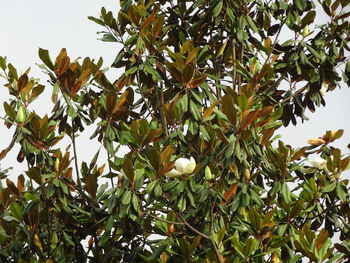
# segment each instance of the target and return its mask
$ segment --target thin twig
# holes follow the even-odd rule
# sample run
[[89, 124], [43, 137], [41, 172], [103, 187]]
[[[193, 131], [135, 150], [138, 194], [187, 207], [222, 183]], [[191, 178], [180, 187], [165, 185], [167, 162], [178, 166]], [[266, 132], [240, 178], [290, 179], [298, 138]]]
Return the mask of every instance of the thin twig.
[[181, 225], [185, 226], [189, 228], [196, 233], [201, 236], [209, 240], [211, 240], [211, 237], [201, 232], [192, 226], [188, 223], [187, 222], [182, 216], [178, 214], [178, 215], [181, 219], [184, 222], [177, 222], [171, 221], [164, 219], [158, 217], [147, 213], [147, 215], [157, 220], [165, 223], [177, 225]]
[[[112, 171], [111, 166], [109, 160], [110, 162], [111, 156], [106, 149], [107, 153], [108, 159], [108, 164], [110, 176], [112, 175]], [[109, 178], [111, 179], [111, 184], [114, 189], [114, 186], [113, 177]]]
[[[232, 87], [234, 91], [236, 87], [236, 83], [237, 73], [235, 69], [233, 69], [232, 74]], [[234, 67], [234, 62], [236, 59], [236, 49], [235, 45], [236, 43], [234, 39], [232, 40], [233, 52], [233, 57], [232, 62]]]
[[280, 102], [279, 102], [274, 106], [278, 105], [281, 105], [286, 102], [288, 101], [303, 91], [307, 88], [307, 86], [303, 86], [305, 87], [301, 88], [295, 92], [291, 95], [286, 98]]
[[77, 180], [78, 189], [79, 187], [81, 190], [81, 184], [79, 172], [77, 156], [76, 146], [75, 135], [75, 130], [74, 132], [75, 128], [74, 121], [72, 118], [72, 140], [74, 156], [75, 165]]
[[[242, 41], [242, 44], [240, 56], [240, 63], [243, 64], [244, 52], [244, 44]], [[237, 90], [239, 91], [241, 89], [242, 79], [241, 75], [238, 75], [238, 85]]]
[[160, 90], [161, 104], [159, 108], [159, 113], [161, 117], [161, 119], [163, 123], [165, 133], [168, 138], [168, 133], [167, 122], [166, 118], [163, 114], [161, 107], [165, 104], [164, 98], [163, 87], [162, 82], [160, 85]]
[[282, 22], [280, 27], [277, 33], [276, 37], [269, 53], [262, 67], [260, 68], [263, 68], [268, 62], [273, 52], [273, 50], [274, 50], [279, 38], [279, 36], [281, 32], [287, 18], [285, 18]]
[[179, 213], [178, 215], [181, 219], [185, 225], [193, 231], [197, 233], [199, 235], [207, 239], [211, 240], [212, 238], [209, 236], [203, 233], [196, 229], [188, 223], [187, 222]]
[[177, 222], [171, 221], [161, 218], [158, 217], [151, 214], [147, 213], [147, 215], [159, 221], [170, 224], [179, 225], [186, 225], [182, 222]]
[[211, 239], [210, 239], [215, 252], [217, 258], [219, 262], [222, 262], [221, 257], [222, 257], [215, 242], [213, 238], [214, 230], [214, 210], [217, 198], [217, 196], [216, 194], [214, 201], [211, 205], [211, 235]]
[[138, 82], [137, 84], [142, 98], [145, 104], [147, 109], [152, 117], [155, 118], [155, 117], [150, 107], [149, 106], [147, 101], [144, 95], [142, 88], [140, 84], [139, 73], [136, 74], [137, 82]]

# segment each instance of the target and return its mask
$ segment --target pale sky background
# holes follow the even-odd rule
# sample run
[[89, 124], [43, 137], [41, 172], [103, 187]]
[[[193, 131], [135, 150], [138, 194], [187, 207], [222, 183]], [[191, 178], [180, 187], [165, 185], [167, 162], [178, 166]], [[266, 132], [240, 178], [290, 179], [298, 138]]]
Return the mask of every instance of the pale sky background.
[[[109, 67], [112, 63], [119, 50], [115, 43], [108, 43], [97, 40], [96, 32], [104, 29], [86, 18], [92, 16], [98, 17], [101, 7], [105, 6], [107, 10], [116, 11], [119, 5], [119, 1], [109, 0], [62, 0], [58, 1], [46, 0], [14, 0], [8, 1], [0, 0], [0, 56], [7, 56], [8, 60], [21, 72], [25, 71], [27, 67], [32, 66], [30, 75], [42, 79], [42, 84], [45, 84], [45, 77], [34, 63], [41, 63], [38, 57], [38, 47], [48, 49], [53, 60], [57, 56], [61, 48], [65, 47], [71, 59], [88, 57], [98, 59], [101, 55], [104, 60], [104, 66]], [[344, 154], [348, 152], [346, 147], [350, 140], [350, 124], [349, 120], [350, 106], [349, 100], [350, 96], [350, 89], [343, 85], [342, 89], [329, 93], [324, 97], [328, 106], [319, 108], [316, 113], [308, 113], [309, 120], [303, 124], [299, 123], [296, 127], [291, 125], [287, 128], [279, 130], [283, 141], [296, 147], [305, 145], [308, 139], [320, 136], [327, 130], [336, 130], [342, 128], [346, 131], [341, 139], [334, 145], [340, 147]], [[89, 135], [78, 139], [79, 163], [83, 160], [90, 161], [99, 146], [95, 143], [87, 143]], [[18, 152], [17, 148], [1, 162], [1, 169], [16, 165], [13, 175], [18, 175], [15, 171], [22, 172], [25, 167], [21, 168], [15, 160]], [[37, 112], [44, 113], [53, 107], [50, 100], [51, 88], [49, 85], [44, 98], [35, 104]], [[4, 128], [2, 119], [0, 122], [0, 150], [6, 147], [10, 140], [12, 132]], [[0, 116], [4, 116], [3, 103], [8, 97], [7, 87], [0, 86]], [[110, 69], [108, 74], [113, 80], [119, 73], [114, 69]], [[318, 23], [322, 22], [322, 14], [318, 11]], [[1, 85], [4, 82], [0, 80]]]

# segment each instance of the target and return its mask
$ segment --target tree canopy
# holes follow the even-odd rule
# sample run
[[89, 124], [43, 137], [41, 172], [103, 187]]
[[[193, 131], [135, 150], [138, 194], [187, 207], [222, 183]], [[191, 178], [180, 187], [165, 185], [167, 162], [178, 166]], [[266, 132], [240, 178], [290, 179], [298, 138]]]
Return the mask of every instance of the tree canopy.
[[[99, 17], [88, 18], [104, 28], [100, 40], [122, 45], [111, 67], [121, 68], [122, 74], [114, 79], [106, 76], [102, 59], [71, 59], [65, 48], [52, 60], [48, 50], [39, 48], [41, 67], [50, 80], [45, 85], [31, 75], [29, 70], [21, 73], [4, 57], [0, 57], [1, 74], [11, 98], [3, 103], [6, 114], [3, 118], [5, 126], [14, 130], [12, 142], [0, 152], [1, 161], [16, 144], [20, 145], [17, 162], [27, 162], [27, 169], [12, 182], [9, 169], [1, 170], [0, 207], [0, 260], [6, 262], [204, 262], [208, 263], [267, 262], [350, 262], [350, 201], [348, 179], [342, 178], [342, 173], [349, 167], [350, 155], [333, 146], [333, 142], [342, 136], [343, 131], [317, 131], [304, 147], [295, 148], [278, 139], [278, 128], [303, 123], [305, 110], [316, 111], [318, 106], [325, 105], [324, 95], [342, 85], [350, 86], [350, 49], [349, 0], [241, 0], [125, 0], [120, 2], [120, 9], [117, 14], [102, 8]], [[78, 162], [77, 149], [76, 137], [85, 132], [88, 125], [96, 130], [89, 136], [101, 144], [100, 149], [91, 155], [91, 162]], [[46, 89], [52, 89], [52, 108], [45, 116], [39, 116], [31, 104]], [[317, 4], [328, 22], [320, 25], [315, 24]], [[70, 140], [68, 147], [61, 146], [63, 137]], [[100, 152], [106, 152], [107, 158], [101, 161]]]

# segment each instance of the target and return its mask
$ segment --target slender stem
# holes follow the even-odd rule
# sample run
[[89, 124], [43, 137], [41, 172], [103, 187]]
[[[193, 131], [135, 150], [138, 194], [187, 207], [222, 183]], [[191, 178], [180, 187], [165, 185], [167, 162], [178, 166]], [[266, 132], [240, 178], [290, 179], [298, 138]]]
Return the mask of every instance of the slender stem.
[[[16, 127], [16, 129], [12, 137], [12, 139], [9, 145], [5, 149], [1, 151], [1, 155], [0, 160], [2, 160], [13, 147], [14, 146], [18, 136], [17, 133], [18, 131], [19, 133], [19, 127]], [[3, 119], [6, 123], [6, 119], [4, 118], [0, 118]]]
[[77, 181], [77, 185], [78, 187], [76, 188], [81, 195], [84, 201], [91, 204], [96, 205], [98, 204], [95, 201], [95, 200], [89, 198], [84, 192], [82, 188], [79, 172], [78, 164], [76, 147], [75, 134], [75, 127], [73, 119], [72, 120], [72, 140], [74, 156], [75, 167], [76, 171]]
[[303, 86], [305, 87], [301, 88], [294, 93], [283, 100], [275, 105], [275, 106], [277, 105], [281, 105], [286, 102], [288, 101], [303, 91], [307, 88], [307, 86]]
[[141, 86], [140, 84], [139, 73], [137, 73], [136, 76], [137, 80], [137, 84], [142, 98], [147, 108], [147, 109], [152, 117], [155, 118], [155, 117], [151, 109], [148, 104], [148, 102], [145, 97]]
[[214, 201], [211, 205], [211, 229], [210, 227], [211, 235], [211, 239], [210, 239], [215, 252], [217, 258], [219, 262], [222, 262], [221, 257], [222, 259], [222, 257], [215, 242], [213, 238], [214, 228], [214, 222], [215, 218], [214, 214], [214, 210], [217, 198], [217, 196], [216, 194]]
[[[111, 167], [109, 162], [111, 158], [111, 156], [108, 152], [106, 149], [108, 158], [108, 162], [109, 172], [111, 176], [112, 172]], [[111, 179], [111, 184], [114, 189], [114, 184], [112, 176], [110, 179]]]
[[47, 245], [48, 253], [48, 258], [51, 258], [51, 244], [50, 246], [51, 242], [51, 221], [49, 208], [47, 208], [48, 212], [47, 210], [47, 220], [48, 232], [47, 241], [48, 247]]
[[[233, 69], [232, 74], [232, 87], [234, 91], [236, 87], [236, 83], [237, 73], [235, 69]], [[236, 46], [235, 48], [236, 43], [234, 39], [232, 41], [233, 55], [233, 60], [232, 58], [233, 67], [236, 59]]]
[[187, 222], [181, 215], [178, 215], [181, 219], [184, 222], [177, 222], [171, 221], [164, 219], [158, 217], [147, 213], [147, 215], [155, 219], [156, 220], [166, 223], [171, 224], [177, 225], [181, 225], [185, 226], [189, 228], [196, 233], [201, 236], [207, 239], [211, 240], [211, 237], [201, 232], [192, 226], [188, 223]]
[[[244, 43], [242, 42], [240, 57], [240, 63], [243, 64], [244, 52]], [[237, 90], [239, 91], [241, 88], [242, 80], [242, 76], [240, 75], [238, 75], [238, 85]]]
[[[34, 179], [30, 178], [30, 182], [31, 190], [35, 189], [33, 187], [33, 180]], [[27, 164], [28, 172], [30, 168], [30, 165], [27, 159]]]
[[161, 105], [159, 108], [159, 113], [161, 117], [163, 124], [165, 133], [168, 138], [168, 133], [167, 122], [166, 118], [163, 114], [162, 109], [161, 111], [161, 106], [164, 105], [165, 104], [164, 97], [163, 89], [163, 85], [161, 82], [160, 87], [160, 93], [161, 101]]
[[155, 220], [170, 224], [179, 225], [186, 225], [182, 222], [177, 222], [171, 221], [161, 218], [158, 217], [151, 214], [146, 213], [148, 214], [147, 215], [155, 219]]
[[277, 33], [276, 37], [269, 53], [262, 67], [261, 68], [267, 64], [270, 58], [277, 43], [279, 38], [279, 36], [285, 23], [286, 19], [285, 18], [282, 22], [280, 27]]
[[184, 224], [186, 226], [199, 235], [207, 239], [211, 240], [211, 237], [203, 233], [196, 229], [188, 223], [187, 222], [180, 214], [177, 215], [180, 217]]
[[74, 121], [72, 118], [72, 140], [74, 156], [75, 167], [76, 171], [77, 181], [78, 188], [81, 189], [81, 184], [79, 172], [77, 156], [76, 146], [75, 135], [75, 128]]

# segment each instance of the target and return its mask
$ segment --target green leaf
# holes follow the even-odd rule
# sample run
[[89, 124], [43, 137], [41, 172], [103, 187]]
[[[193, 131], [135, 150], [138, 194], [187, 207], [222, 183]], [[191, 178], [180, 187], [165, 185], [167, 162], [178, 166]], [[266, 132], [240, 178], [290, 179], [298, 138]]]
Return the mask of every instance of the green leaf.
[[291, 193], [289, 188], [286, 182], [283, 182], [281, 186], [281, 193], [282, 197], [287, 204], [288, 204], [292, 201], [291, 197]]
[[102, 26], [105, 26], [105, 23], [100, 19], [96, 18], [92, 16], [88, 16], [88, 19]]
[[289, 217], [290, 215], [290, 219], [292, 219], [300, 215], [301, 211], [303, 210], [304, 200], [300, 200], [294, 204], [292, 208]]
[[32, 101], [37, 97], [44, 91], [45, 87], [44, 85], [38, 85], [34, 87], [32, 91], [30, 101]]
[[228, 41], [225, 41], [221, 46], [219, 50], [216, 55], [216, 59], [217, 58], [223, 54], [227, 45]]
[[186, 208], [186, 200], [182, 195], [177, 205], [178, 208], [180, 212], [183, 212]]
[[336, 190], [337, 195], [341, 201], [346, 202], [347, 196], [346, 191], [344, 189], [343, 185], [341, 183], [337, 183]]
[[316, 11], [314, 10], [312, 10], [308, 12], [304, 17], [301, 22], [301, 28], [304, 28], [305, 26], [310, 24], [313, 23], [316, 15]]
[[255, 33], [257, 33], [259, 31], [256, 25], [255, 24], [255, 23], [252, 18], [248, 15], [246, 17], [248, 23], [250, 27], [253, 31]]
[[260, 229], [261, 223], [261, 219], [260, 215], [256, 212], [255, 208], [251, 207], [253, 208], [250, 208], [249, 213], [249, 218], [251, 223], [254, 228], [254, 229], [258, 231]]
[[122, 168], [123, 168], [124, 173], [132, 184], [134, 181], [135, 174], [133, 165], [132, 161], [128, 155], [127, 157], [125, 157]]
[[135, 194], [133, 194], [132, 197], [132, 202], [133, 208], [136, 210], [134, 211], [139, 211], [140, 207], [140, 204], [138, 196]]
[[161, 196], [163, 192], [162, 187], [158, 184], [157, 183], [154, 189], [154, 193], [155, 197], [157, 197]]
[[67, 112], [68, 116], [72, 119], [76, 119], [74, 118], [78, 117], [78, 113], [77, 112], [72, 106], [68, 106]]
[[72, 239], [72, 237], [64, 232], [63, 231], [63, 236], [66, 242], [71, 246], [75, 246], [75, 244]]
[[306, 0], [294, 0], [294, 2], [297, 8], [302, 11], [306, 8]]
[[50, 246], [53, 250], [54, 249], [58, 246], [57, 245], [59, 242], [58, 236], [56, 232], [53, 232], [50, 244]]
[[100, 40], [104, 42], [118, 42], [118, 40], [111, 34], [105, 34]]
[[156, 185], [157, 185], [157, 181], [150, 181], [152, 182], [148, 183], [145, 189], [145, 193], [149, 194], [152, 193]]
[[312, 47], [308, 45], [307, 44], [307, 48], [311, 53], [312, 55], [321, 60], [323, 59], [321, 58], [323, 58], [321, 54]]
[[98, 189], [97, 176], [94, 174], [89, 174], [87, 178], [86, 185], [86, 190], [90, 195], [93, 199], [94, 198], [96, 197], [97, 187]]
[[147, 259], [147, 262], [150, 262], [155, 260], [159, 258], [162, 253], [164, 252], [167, 247], [167, 244], [163, 244], [161, 245], [155, 250], [153, 252]]
[[161, 82], [163, 81], [161, 76], [156, 69], [153, 68], [153, 66], [146, 64], [144, 68], [147, 73], [151, 74], [153, 79], [157, 81]]
[[3, 102], [5, 103], [3, 104], [5, 112], [10, 118], [15, 119], [17, 114], [14, 109], [14, 108], [10, 106], [7, 102]]
[[[236, 110], [233, 97], [231, 95], [227, 94], [222, 98], [222, 105], [223, 111], [231, 123], [231, 124], [236, 125], [237, 110]], [[213, 109], [216, 114], [218, 114], [218, 110]]]
[[236, 236], [228, 238], [231, 240], [232, 245], [239, 254], [240, 256], [244, 258], [245, 257], [245, 253], [244, 253], [242, 244], [239, 240], [238, 236]]
[[124, 74], [126, 76], [130, 75], [134, 73], [138, 70], [138, 67], [136, 66], [134, 67], [132, 67], [125, 71]]
[[338, 183], [329, 183], [331, 184], [327, 184], [323, 189], [323, 192], [327, 193], [330, 192], [331, 192], [336, 188], [337, 184]]
[[122, 198], [122, 204], [127, 205], [129, 205], [131, 201], [132, 195], [131, 191], [130, 190], [126, 190], [123, 195]]
[[201, 136], [204, 140], [208, 142], [210, 141], [210, 137], [207, 131], [203, 125], [199, 125], [201, 126], [199, 127], [201, 132]]
[[28, 201], [36, 201], [40, 199], [40, 197], [29, 192], [25, 192], [27, 193], [24, 193], [24, 198]]
[[54, 71], [54, 66], [51, 60], [49, 55], [49, 51], [44, 49], [39, 48], [39, 57], [47, 67], [53, 71]]
[[227, 7], [226, 9], [226, 13], [231, 21], [233, 22], [235, 19], [235, 17], [233, 11], [230, 7]]
[[21, 206], [20, 206], [15, 202], [13, 202], [10, 206], [10, 208], [12, 215], [16, 218], [21, 221], [23, 216], [23, 210]]
[[191, 81], [195, 74], [195, 70], [193, 66], [191, 64], [187, 64], [184, 69], [183, 72], [183, 77], [184, 83], [189, 83]]
[[190, 101], [190, 111], [195, 120], [199, 121], [201, 119], [201, 115], [198, 109], [196, 104], [191, 100]]
[[223, 1], [219, 1], [217, 5], [215, 7], [213, 11], [213, 16], [215, 17], [219, 15], [222, 9], [223, 5]]
[[259, 242], [254, 238], [249, 238], [247, 242], [246, 243], [246, 248], [245, 246], [244, 251], [245, 257], [249, 257], [250, 256], [257, 250], [259, 246]]
[[0, 55], [0, 67], [4, 72], [6, 69], [6, 57], [1, 57]]

